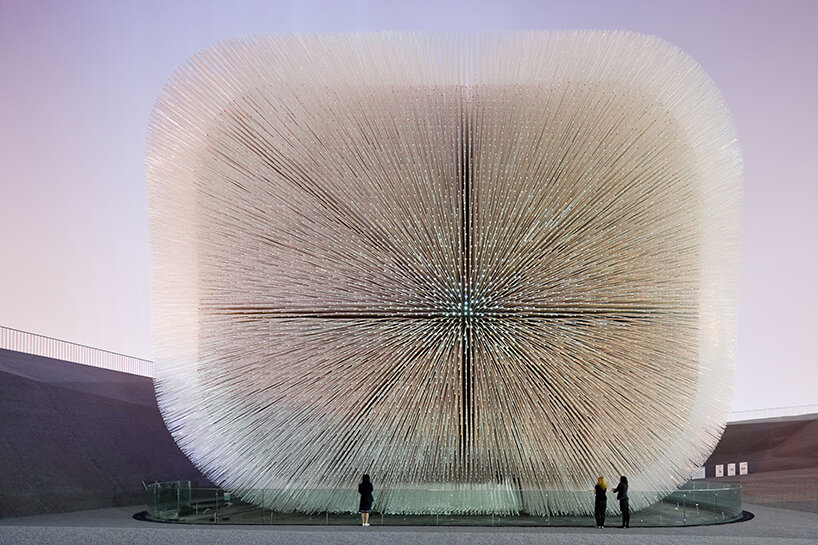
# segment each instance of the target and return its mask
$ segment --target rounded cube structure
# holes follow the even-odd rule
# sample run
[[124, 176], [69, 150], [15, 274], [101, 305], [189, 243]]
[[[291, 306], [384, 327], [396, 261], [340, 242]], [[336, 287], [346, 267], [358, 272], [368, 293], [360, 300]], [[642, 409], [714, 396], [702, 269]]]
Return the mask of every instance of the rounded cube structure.
[[178, 445], [211, 480], [251, 501], [284, 511], [355, 510], [355, 483], [367, 472], [375, 483], [376, 510], [395, 513], [590, 513], [596, 477], [629, 476], [634, 509], [676, 488], [706, 459], [721, 435], [729, 405], [735, 346], [741, 160], [733, 124], [717, 88], [700, 67], [681, 51], [654, 37], [618, 31], [489, 33], [462, 35], [397, 33], [255, 37], [214, 44], [182, 65], [161, 92], [150, 124], [147, 157], [157, 398], [162, 414]]

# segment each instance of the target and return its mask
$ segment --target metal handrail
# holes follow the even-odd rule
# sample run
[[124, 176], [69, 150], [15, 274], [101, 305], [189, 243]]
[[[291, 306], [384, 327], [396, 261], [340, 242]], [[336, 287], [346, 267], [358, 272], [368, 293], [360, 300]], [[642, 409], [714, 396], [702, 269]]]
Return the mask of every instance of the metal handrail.
[[103, 349], [96, 348], [78, 343], [58, 339], [5, 326], [0, 326], [0, 348], [90, 366], [148, 377], [154, 377], [154, 365], [153, 361]]

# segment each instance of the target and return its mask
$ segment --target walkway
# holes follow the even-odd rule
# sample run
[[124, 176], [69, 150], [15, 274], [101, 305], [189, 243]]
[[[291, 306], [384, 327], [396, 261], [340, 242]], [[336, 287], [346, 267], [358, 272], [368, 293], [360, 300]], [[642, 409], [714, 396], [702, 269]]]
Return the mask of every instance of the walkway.
[[514, 528], [426, 527], [290, 526], [184, 526], [137, 521], [131, 516], [145, 509], [139, 506], [0, 520], [0, 545], [34, 544], [89, 545], [147, 544], [166, 545], [202, 545], [232, 543], [247, 545], [324, 544], [357, 545], [361, 543], [392, 545], [436, 544], [477, 545], [603, 544], [698, 545], [702, 544], [749, 545], [757, 544], [814, 545], [818, 539], [818, 514], [745, 504], [745, 509], [755, 514], [755, 518], [746, 522], [723, 525], [681, 528], [638, 528], [627, 530], [616, 528]]

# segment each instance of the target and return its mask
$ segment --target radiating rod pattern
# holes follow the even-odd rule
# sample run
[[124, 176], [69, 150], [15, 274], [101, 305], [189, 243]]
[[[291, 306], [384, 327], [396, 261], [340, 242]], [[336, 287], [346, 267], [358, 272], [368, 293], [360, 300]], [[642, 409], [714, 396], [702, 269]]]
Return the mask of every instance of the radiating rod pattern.
[[524, 32], [460, 35], [397, 33], [255, 37], [218, 43], [194, 56], [173, 75], [157, 101], [149, 129], [147, 158], [157, 398], [164, 418], [178, 445], [211, 480], [251, 501], [278, 510], [355, 510], [354, 486], [366, 471], [376, 484], [376, 509], [393, 513], [589, 513], [594, 509], [590, 490], [600, 474], [615, 483], [622, 474], [650, 499], [677, 488], [707, 458], [722, 433], [729, 405], [735, 342], [741, 159], [733, 123], [714, 84], [697, 64], [678, 49], [654, 37], [624, 32]]

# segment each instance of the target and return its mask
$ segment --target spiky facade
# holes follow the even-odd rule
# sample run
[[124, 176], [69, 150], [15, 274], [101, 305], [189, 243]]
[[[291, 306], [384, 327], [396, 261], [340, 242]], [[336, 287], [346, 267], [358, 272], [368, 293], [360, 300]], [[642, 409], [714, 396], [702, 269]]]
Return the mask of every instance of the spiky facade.
[[199, 53], [177, 71], [159, 97], [150, 126], [147, 163], [152, 253], [157, 400], [179, 447], [213, 480], [255, 502], [280, 510], [355, 510], [359, 475], [370, 473], [376, 485], [376, 508], [388, 512], [588, 513], [593, 509], [590, 491], [598, 476], [629, 475], [635, 506], [676, 488], [710, 454], [722, 432], [729, 404], [735, 335], [741, 160], [732, 123], [717, 89], [698, 65], [676, 48], [654, 37], [620, 32], [523, 32], [468, 35], [386, 34], [259, 37], [219, 43]]

